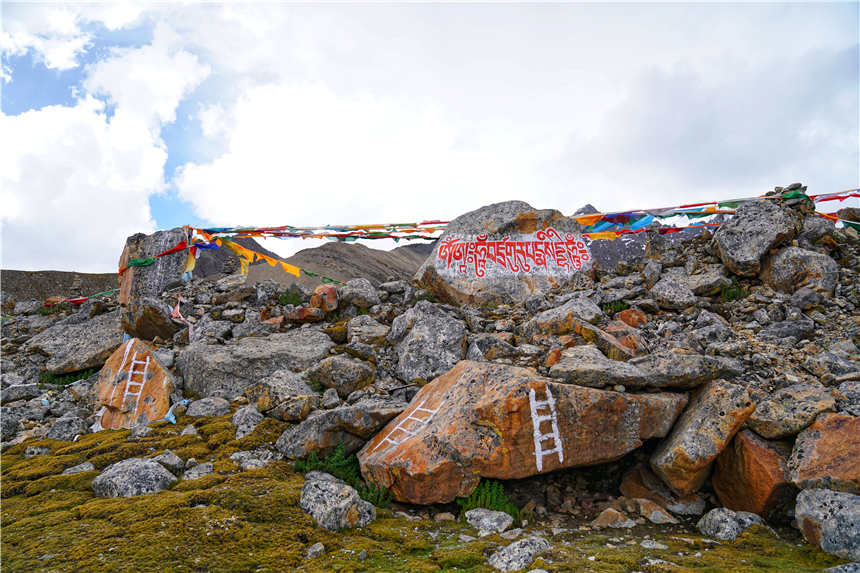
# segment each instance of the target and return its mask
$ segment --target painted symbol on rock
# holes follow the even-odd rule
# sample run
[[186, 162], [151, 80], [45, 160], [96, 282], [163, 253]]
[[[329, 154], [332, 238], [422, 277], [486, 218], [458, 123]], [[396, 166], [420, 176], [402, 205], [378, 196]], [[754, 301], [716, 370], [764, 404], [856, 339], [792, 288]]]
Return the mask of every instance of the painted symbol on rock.
[[[530, 389], [529, 396], [533, 427], [536, 463], [539, 472], [543, 471], [543, 458], [550, 455], [557, 454], [560, 463], [564, 462], [563, 443], [559, 433], [554, 399], [548, 385], [544, 385], [546, 400], [537, 400], [535, 388]], [[541, 426], [543, 422], [550, 422], [551, 430], [547, 433], [542, 433]], [[549, 442], [551, 439], [555, 446], [548, 449], [543, 448], [544, 442]]]
[[[426, 402], [426, 398], [405, 418], [399, 422], [391, 432], [384, 438], [380, 442], [373, 451], [378, 450], [383, 444], [387, 443], [396, 446], [408, 439], [415, 436], [423, 430], [445, 403], [444, 399], [435, 410], [432, 410], [422, 407]], [[429, 414], [429, 416], [423, 419], [415, 416], [420, 412]], [[414, 430], [407, 427], [412, 425], [411, 422], [417, 422], [418, 426], [413, 426]], [[391, 436], [400, 431], [401, 435], [392, 439]]]
[[[137, 414], [139, 397], [147, 380], [147, 375], [150, 362], [150, 356], [146, 356], [145, 360], [137, 360], [137, 352], [134, 352], [128, 368], [128, 375], [125, 384], [125, 388], [122, 401], [122, 411], [131, 412], [132, 417]], [[126, 346], [125, 352], [120, 367], [120, 373], [125, 366], [129, 351], [134, 340], [129, 340]], [[111, 403], [116, 390], [116, 383], [114, 389], [111, 395]], [[140, 365], [144, 365], [142, 369], [135, 367]], [[139, 381], [135, 381], [135, 377], [139, 377]]]
[[[473, 241], [452, 235], [442, 240], [437, 253], [437, 260], [445, 265], [443, 270], [462, 275], [473, 275], [479, 278], [484, 278], [489, 270], [493, 273], [568, 274], [585, 268], [590, 260], [590, 252], [584, 241], [570, 233], [566, 233], [563, 238], [553, 227], [530, 235], [522, 235], [519, 240], [511, 240], [510, 236], [497, 240], [490, 240], [486, 233], [478, 234]], [[492, 263], [488, 269], [488, 262]]]

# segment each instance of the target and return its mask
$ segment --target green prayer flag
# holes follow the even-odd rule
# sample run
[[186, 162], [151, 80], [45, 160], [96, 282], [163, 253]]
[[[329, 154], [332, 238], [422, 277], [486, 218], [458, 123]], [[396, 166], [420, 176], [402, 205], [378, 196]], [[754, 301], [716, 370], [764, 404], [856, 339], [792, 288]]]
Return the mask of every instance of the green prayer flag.
[[154, 264], [155, 260], [155, 256], [150, 258], [142, 259], [133, 259], [128, 262], [127, 266], [130, 267], [148, 266]]

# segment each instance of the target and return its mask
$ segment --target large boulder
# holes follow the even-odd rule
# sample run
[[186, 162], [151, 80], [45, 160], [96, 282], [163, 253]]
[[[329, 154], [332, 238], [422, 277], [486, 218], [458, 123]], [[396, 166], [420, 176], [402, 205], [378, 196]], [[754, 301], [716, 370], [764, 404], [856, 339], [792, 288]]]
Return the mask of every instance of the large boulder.
[[648, 378], [642, 371], [628, 363], [606, 358], [600, 350], [594, 345], [576, 346], [562, 351], [560, 361], [552, 366], [549, 374], [551, 378], [568, 383], [591, 387], [602, 388], [607, 386], [622, 385], [629, 388], [635, 388], [643, 386], [648, 382]]
[[822, 414], [806, 429], [799, 434], [788, 463], [788, 479], [802, 489], [815, 488], [828, 488], [860, 495], [860, 418], [838, 414]]
[[429, 381], [451, 369], [455, 364], [465, 356], [466, 348], [466, 329], [464, 323], [449, 316], [439, 307], [427, 301], [419, 301], [415, 306], [394, 320], [387, 340], [394, 345], [399, 359], [396, 371], [397, 377], [409, 383]]
[[407, 407], [406, 403], [396, 399], [373, 396], [359, 401], [351, 405], [346, 405], [329, 410], [315, 410], [302, 422], [285, 430], [276, 443], [276, 448], [283, 454], [292, 459], [303, 458], [311, 451], [315, 451], [322, 458], [331, 453], [339, 443], [343, 443], [347, 454], [357, 452], [370, 437]]
[[376, 511], [373, 505], [361, 499], [357, 491], [341, 480], [323, 472], [311, 471], [305, 477], [305, 483], [302, 489], [300, 504], [301, 509], [311, 515], [320, 527], [335, 532], [347, 527], [362, 527], [371, 523], [376, 518]]
[[798, 525], [806, 540], [828, 553], [853, 561], [860, 561], [860, 496], [827, 490], [812, 489], [801, 492], [797, 499], [795, 514]]
[[669, 387], [687, 389], [696, 388], [709, 381], [722, 377], [728, 377], [737, 373], [729, 362], [722, 358], [696, 354], [691, 354], [680, 351], [668, 351], [630, 359], [629, 364], [638, 369], [646, 379], [646, 385], [656, 387]]
[[50, 374], [59, 375], [94, 368], [101, 368], [122, 342], [123, 334], [119, 309], [113, 312], [101, 315], [79, 324], [59, 324], [40, 333], [28, 340], [21, 348], [21, 352], [42, 354], [49, 357], [45, 365]]
[[808, 288], [828, 296], [832, 295], [839, 277], [839, 265], [828, 255], [807, 250], [797, 247], [788, 247], [779, 251], [774, 257], [767, 259], [759, 274], [760, 279], [775, 289], [790, 294], [794, 293], [797, 289]]
[[297, 397], [304, 397], [313, 395], [319, 397], [319, 393], [312, 390], [306, 382], [307, 378], [302, 374], [293, 373], [288, 370], [279, 370], [253, 384], [244, 390], [250, 404], [256, 405], [260, 412], [267, 412], [287, 401]]
[[493, 363], [462, 361], [453, 369], [422, 388], [408, 407], [358, 453], [364, 479], [388, 490], [396, 500], [419, 504], [446, 502], [469, 495], [482, 476], [500, 479], [518, 479], [563, 468], [591, 465], [617, 459], [641, 445], [644, 440], [665, 435], [688, 399], [685, 395], [662, 393], [635, 395], [561, 384], [523, 368]]
[[[160, 296], [163, 292], [181, 284], [181, 279], [186, 267], [188, 253], [184, 250], [173, 254], [155, 258], [152, 265], [127, 267], [119, 278], [120, 292], [117, 299], [120, 305], [125, 306], [144, 295]], [[119, 268], [126, 267], [130, 260], [152, 258], [175, 247], [187, 239], [185, 232], [181, 227], [166, 231], [159, 231], [151, 235], [140, 233], [128, 237], [119, 261]]]
[[184, 378], [185, 388], [205, 397], [216, 396], [231, 400], [244, 394], [245, 390], [254, 383], [280, 370], [306, 370], [328, 355], [334, 344], [326, 334], [308, 329], [300, 329], [284, 333], [277, 333], [264, 337], [248, 337], [223, 345], [211, 345], [200, 343], [191, 344], [182, 351], [177, 358], [177, 368]]
[[592, 263], [590, 251], [578, 233], [580, 225], [555, 210], [536, 210], [523, 201], [510, 201], [486, 206], [458, 217], [449, 223], [427, 260], [414, 277], [425, 288], [430, 289], [437, 298], [452, 304], [507, 304], [519, 302], [536, 293], [545, 293], [555, 287], [572, 286], [579, 272], [590, 270]]
[[343, 305], [347, 305], [351, 304], [357, 307], [365, 308], [377, 305], [381, 302], [371, 282], [365, 278], [357, 278], [348, 281], [338, 289], [338, 296], [339, 302]]
[[167, 340], [171, 339], [181, 328], [172, 321], [171, 316], [172, 309], [158, 297], [148, 295], [144, 295], [127, 305], [122, 316], [122, 327], [125, 333], [132, 337], [150, 341], [158, 337]]
[[374, 381], [375, 369], [370, 363], [342, 354], [326, 358], [307, 371], [308, 379], [317, 381], [327, 388], [334, 388], [341, 398], [346, 398], [354, 391], [365, 387]]
[[145, 425], [163, 419], [170, 407], [170, 396], [178, 387], [176, 380], [169, 370], [163, 366], [157, 354], [140, 340], [132, 338], [115, 351], [99, 373], [98, 392], [99, 404], [105, 408], [96, 429], [113, 429], [130, 428], [135, 425]]
[[92, 486], [97, 497], [130, 497], [149, 494], [165, 489], [178, 480], [174, 475], [158, 462], [152, 459], [130, 458], [108, 466], [102, 473], [93, 480]]
[[634, 352], [629, 348], [623, 345], [612, 335], [589, 323], [586, 319], [580, 318], [578, 312], [582, 309], [581, 305], [572, 300], [561, 306], [541, 313], [516, 329], [515, 333], [520, 342], [534, 342], [539, 337], [545, 335], [557, 336], [575, 332], [593, 344], [607, 357], [613, 360], [627, 361], [634, 356]]
[[831, 393], [819, 381], [809, 384], [796, 384], [779, 390], [766, 399], [761, 401], [747, 423], [758, 435], [768, 439], [779, 439], [799, 432], [811, 424], [819, 414], [834, 411], [836, 402]]
[[713, 462], [752, 413], [755, 408], [746, 389], [742, 386], [716, 379], [704, 386], [690, 402], [674, 426], [670, 435], [660, 443], [650, 460], [652, 469], [676, 494], [683, 496], [696, 492], [706, 481]]
[[699, 296], [707, 296], [718, 294], [723, 287], [731, 286], [732, 282], [726, 277], [727, 272], [725, 266], [718, 264], [708, 264], [701, 267], [693, 274], [688, 274], [686, 267], [673, 267], [663, 270], [662, 278], [672, 280]]
[[712, 480], [713, 486], [723, 507], [733, 510], [754, 513], [769, 521], [774, 520], [778, 515], [793, 499], [798, 490], [786, 479], [788, 459], [792, 449], [785, 443], [765, 440], [750, 430], [744, 429], [737, 433], [729, 445], [716, 459]]
[[761, 271], [761, 259], [773, 248], [797, 235], [802, 227], [801, 217], [792, 210], [783, 208], [773, 200], [762, 200], [745, 203], [738, 207], [734, 216], [727, 222], [718, 228], [714, 236], [722, 262], [732, 273], [742, 276], [755, 276]]

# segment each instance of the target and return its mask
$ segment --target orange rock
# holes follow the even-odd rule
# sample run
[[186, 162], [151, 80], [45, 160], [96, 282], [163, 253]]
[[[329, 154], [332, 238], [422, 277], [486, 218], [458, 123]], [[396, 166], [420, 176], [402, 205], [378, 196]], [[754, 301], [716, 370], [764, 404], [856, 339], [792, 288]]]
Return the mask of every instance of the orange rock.
[[260, 322], [263, 322], [267, 324], [272, 324], [277, 326], [280, 327], [283, 325], [285, 318], [284, 316], [277, 316], [279, 317], [270, 318]]
[[618, 320], [619, 320], [634, 328], [637, 328], [647, 322], [647, 316], [641, 311], [635, 308], [631, 308], [620, 312], [616, 315]]
[[325, 314], [323, 310], [319, 308], [307, 308], [299, 307], [288, 312], [287, 317], [291, 322], [304, 323], [309, 323], [318, 322], [324, 320]]
[[550, 368], [556, 364], [561, 359], [562, 349], [557, 348], [548, 352], [544, 360], [544, 367]]
[[326, 312], [331, 312], [337, 309], [338, 305], [337, 290], [332, 284], [322, 284], [314, 290], [310, 303], [311, 308], [319, 308]]
[[157, 358], [142, 341], [132, 338], [120, 346], [107, 361], [99, 374], [99, 403], [106, 408], [100, 420], [102, 429], [114, 429], [129, 428], [137, 424], [145, 425], [163, 419], [169, 408], [169, 395], [176, 390], [175, 380], [171, 373], [160, 364]]
[[704, 513], [705, 505], [705, 500], [695, 493], [685, 496], [678, 496], [673, 492], [647, 467], [642, 464], [636, 464], [627, 471], [623, 477], [620, 490], [624, 496], [633, 499], [644, 499], [654, 502], [672, 513], [680, 515], [700, 515]]
[[358, 456], [364, 478], [388, 490], [397, 501], [421, 504], [447, 502], [470, 494], [482, 476], [500, 479], [517, 479], [563, 468], [591, 465], [617, 459], [641, 445], [645, 439], [665, 435], [687, 401], [686, 395], [665, 393], [633, 395], [558, 383], [523, 368], [493, 363], [461, 361], [454, 368], [423, 387], [406, 410], [393, 420], [362, 449]]
[[611, 323], [605, 328], [605, 332], [615, 337], [618, 342], [632, 351], [635, 356], [642, 356], [648, 354], [650, 350], [646, 342], [637, 329], [630, 326], [625, 322], [618, 320]]
[[684, 496], [697, 491], [707, 479], [713, 462], [756, 408], [745, 387], [720, 380], [714, 380], [699, 389], [667, 438], [661, 442], [651, 458], [651, 468], [677, 495]]
[[723, 506], [734, 511], [745, 511], [756, 514], [769, 521], [777, 517], [780, 511], [793, 500], [798, 490], [786, 479], [786, 467], [791, 450], [787, 444], [765, 440], [750, 430], [746, 429], [737, 433], [729, 445], [716, 459], [712, 482], [715, 490]]
[[260, 317], [260, 321], [263, 322], [267, 321], [270, 317], [269, 307], [265, 307], [261, 310]]
[[813, 424], [799, 434], [788, 463], [788, 479], [802, 489], [825, 488], [860, 495], [860, 418], [838, 414], [820, 414]]
[[491, 335], [509, 344], [514, 344], [514, 335], [510, 332], [496, 332]]

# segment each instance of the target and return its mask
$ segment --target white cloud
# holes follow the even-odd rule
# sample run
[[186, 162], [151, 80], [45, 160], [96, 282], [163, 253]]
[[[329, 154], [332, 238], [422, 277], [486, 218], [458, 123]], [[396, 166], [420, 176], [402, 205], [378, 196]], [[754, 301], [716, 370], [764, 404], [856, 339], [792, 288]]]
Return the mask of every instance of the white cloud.
[[7, 56], [23, 55], [32, 49], [39, 60], [43, 61], [48, 68], [66, 70], [77, 66], [77, 56], [86, 50], [91, 43], [92, 35], [82, 31], [79, 24], [79, 16], [74, 11], [62, 6], [52, 6], [39, 8], [24, 9], [23, 18], [18, 19], [4, 20], [3, 30], [0, 34], [0, 43]]

